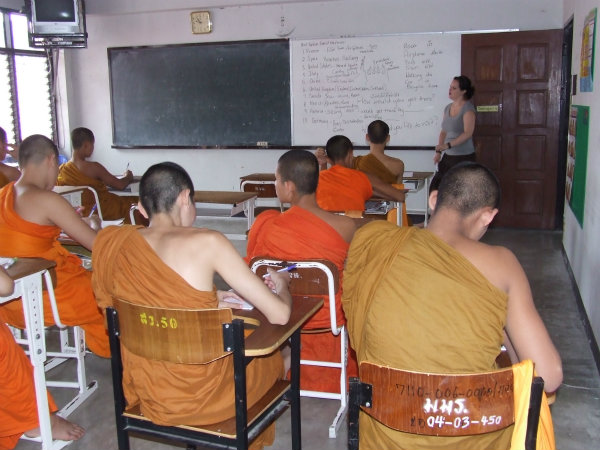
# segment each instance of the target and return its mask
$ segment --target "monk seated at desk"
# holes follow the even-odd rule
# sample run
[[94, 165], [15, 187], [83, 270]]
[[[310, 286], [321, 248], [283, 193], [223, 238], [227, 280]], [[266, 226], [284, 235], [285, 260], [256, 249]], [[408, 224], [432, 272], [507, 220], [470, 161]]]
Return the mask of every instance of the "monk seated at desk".
[[366, 135], [366, 139], [369, 144], [370, 151], [367, 155], [361, 156], [356, 156], [353, 161], [353, 168], [357, 169], [363, 172], [371, 174], [377, 177], [385, 183], [390, 184], [402, 183], [402, 176], [404, 172], [404, 164], [402, 160], [389, 156], [384, 153], [386, 145], [390, 142], [389, 127], [384, 121], [376, 120], [369, 124]]
[[[140, 185], [140, 211], [150, 219], [148, 228], [132, 226], [108, 227], [99, 233], [93, 249], [93, 283], [100, 307], [110, 307], [114, 296], [139, 305], [158, 306], [174, 308], [216, 308], [221, 300], [235, 294], [214, 291], [213, 277], [216, 272], [244, 298], [261, 311], [271, 323], [284, 324], [288, 321], [291, 310], [291, 297], [288, 290], [289, 274], [271, 272], [269, 284], [278, 293], [274, 293], [248, 267], [231, 243], [218, 231], [192, 227], [196, 214], [193, 183], [185, 170], [174, 163], [161, 163], [150, 167], [142, 177]], [[177, 364], [146, 360], [123, 349], [123, 386], [128, 408], [139, 403], [142, 414], [157, 424], [178, 425], [182, 424], [199, 425], [218, 423], [235, 415], [233, 380], [233, 354], [210, 363], [197, 365]], [[256, 358], [247, 366], [247, 394], [249, 407], [264, 395], [277, 380], [283, 378], [284, 368], [280, 351], [269, 356]], [[274, 437], [274, 425], [254, 442], [258, 446], [271, 445]]]
[[[13, 449], [23, 433], [32, 438], [40, 435], [37, 406], [32, 365], [22, 349], [16, 342], [11, 332], [5, 324], [0, 309], [0, 449]], [[84, 429], [54, 414], [50, 415], [53, 439], [68, 440], [76, 440], [82, 437], [84, 433]], [[13, 282], [1, 266], [0, 269], [0, 296], [7, 296], [13, 293]], [[58, 409], [49, 393], [48, 395], [49, 408], [52, 413], [56, 412]]]
[[[319, 171], [316, 157], [311, 152], [300, 150], [292, 150], [282, 155], [278, 162], [275, 175], [275, 185], [277, 196], [282, 203], [291, 203], [291, 208], [283, 213], [272, 210], [261, 213], [256, 219], [249, 233], [246, 259], [250, 261], [254, 256], [268, 256], [286, 260], [327, 259], [336, 265], [341, 277], [349, 244], [355, 231], [354, 221], [346, 217], [335, 215], [323, 210], [317, 205], [315, 194], [319, 180]], [[329, 333], [301, 334], [301, 360], [324, 360], [340, 362], [340, 337]], [[339, 392], [339, 369], [308, 366], [303, 366], [301, 372], [301, 389], [328, 392]], [[325, 297], [323, 307], [304, 325], [303, 329], [321, 329], [330, 327], [329, 300]], [[341, 307], [341, 288], [336, 296], [337, 325], [341, 326], [346, 322]], [[348, 376], [356, 376], [357, 368], [355, 358], [350, 358]]]
[[364, 211], [366, 201], [373, 196], [383, 199], [404, 202], [405, 198], [404, 192], [393, 187], [373, 175], [364, 173], [352, 168], [353, 160], [353, 145], [347, 137], [340, 135], [336, 135], [329, 139], [326, 146], [327, 158], [333, 167], [321, 171], [316, 193], [316, 199], [319, 207], [328, 211], [346, 211], [353, 210]]
[[[99, 199], [103, 220], [113, 220], [124, 219], [124, 223], [130, 223], [130, 206], [138, 201], [138, 196], [121, 196], [108, 192], [109, 187], [119, 190], [125, 189], [133, 180], [133, 175], [131, 171], [127, 170], [122, 178], [115, 177], [100, 163], [86, 160], [92, 155], [94, 150], [95, 138], [91, 130], [81, 127], [73, 130], [71, 134], [72, 150], [72, 156], [71, 160], [60, 166], [57, 185], [78, 186], [89, 186], [96, 190]], [[92, 193], [87, 190], [82, 195], [83, 216], [87, 216], [92, 210], [95, 203], [95, 199]]]
[[[544, 379], [546, 391], [552, 392], [558, 388], [563, 377], [560, 358], [534, 305], [528, 281], [520, 264], [508, 249], [478, 242], [498, 211], [501, 187], [489, 169], [474, 163], [455, 166], [446, 174], [437, 191], [430, 195], [431, 219], [426, 230], [414, 227], [398, 228], [386, 222], [373, 222], [358, 230], [350, 247], [344, 281], [343, 305], [347, 318], [351, 346], [356, 350], [359, 365], [364, 361], [414, 371], [440, 373], [467, 373], [491, 371], [496, 368], [496, 360], [503, 342], [513, 353], [514, 361], [532, 359], [537, 373]], [[360, 447], [366, 449], [506, 449], [511, 448], [512, 427], [476, 436], [438, 437], [404, 433], [388, 428], [365, 414], [360, 414]], [[543, 430], [550, 419], [547, 405], [542, 404], [540, 426]], [[538, 440], [538, 448], [547, 448]], [[520, 393], [515, 389], [515, 400]]]
[[0, 188], [12, 181], [16, 181], [20, 177], [20, 172], [18, 168], [7, 165], [2, 162], [6, 158], [9, 146], [11, 147], [12, 155], [14, 158], [18, 158], [18, 147], [11, 145], [7, 144], [7, 135], [5, 130], [0, 126]]
[[[103, 317], [96, 303], [91, 284], [91, 274], [83, 268], [81, 259], [67, 251], [57, 240], [62, 230], [90, 251], [97, 232], [88, 226], [65, 199], [52, 191], [58, 171], [58, 150], [52, 141], [41, 135], [34, 135], [25, 139], [20, 146], [19, 161], [22, 173], [18, 181], [10, 183], [0, 190], [0, 255], [10, 257], [40, 257], [56, 262], [56, 283], [54, 291], [61, 321], [67, 325], [79, 325], [86, 331], [86, 342], [91, 351], [100, 356], [110, 357], [110, 350]], [[7, 323], [20, 328], [25, 326], [21, 300], [17, 300], [0, 305]], [[48, 293], [44, 291], [44, 320], [46, 325], [54, 324]]]

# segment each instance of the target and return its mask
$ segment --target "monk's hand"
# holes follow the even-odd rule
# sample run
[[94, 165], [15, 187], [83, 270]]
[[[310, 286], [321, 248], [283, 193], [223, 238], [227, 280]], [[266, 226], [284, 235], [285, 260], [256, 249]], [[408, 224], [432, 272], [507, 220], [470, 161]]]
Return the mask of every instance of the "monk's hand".
[[433, 160], [435, 164], [438, 164], [441, 159], [442, 154], [435, 151]]
[[327, 167], [328, 161], [326, 152], [324, 148], [322, 147], [318, 147], [315, 152], [315, 155], [317, 158], [320, 169], [326, 169]]
[[265, 279], [265, 284], [274, 292], [279, 294], [284, 288], [287, 292], [291, 277], [291, 272], [278, 272], [270, 267], [266, 269], [268, 270], [268, 275]]
[[243, 305], [242, 306], [243, 299], [236, 292], [232, 290], [228, 291], [217, 290], [216, 294], [218, 302], [218, 308], [222, 308], [241, 309]]
[[133, 180], [133, 174], [130, 170], [126, 170], [123, 177], [128, 180], [130, 181]]
[[87, 217], [82, 217], [82, 220], [90, 226], [93, 230], [98, 231], [102, 228], [101, 221], [99, 217], [99, 216], [94, 214], [94, 215]]

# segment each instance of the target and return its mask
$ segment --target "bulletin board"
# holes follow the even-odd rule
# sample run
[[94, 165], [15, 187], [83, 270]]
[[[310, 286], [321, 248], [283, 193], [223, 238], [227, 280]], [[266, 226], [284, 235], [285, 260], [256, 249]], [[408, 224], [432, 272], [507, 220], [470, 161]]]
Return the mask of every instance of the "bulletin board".
[[590, 115], [588, 106], [572, 105], [570, 112], [568, 135], [567, 160], [567, 167], [565, 191], [566, 198], [580, 226], [583, 227], [585, 199], [589, 127], [589, 119]]

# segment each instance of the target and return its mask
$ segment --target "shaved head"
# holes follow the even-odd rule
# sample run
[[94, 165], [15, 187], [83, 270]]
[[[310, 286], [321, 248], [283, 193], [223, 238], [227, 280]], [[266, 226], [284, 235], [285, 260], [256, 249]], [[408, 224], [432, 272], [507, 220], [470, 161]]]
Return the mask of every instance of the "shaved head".
[[301, 150], [290, 150], [282, 155], [278, 161], [278, 171], [282, 181], [291, 181], [295, 184], [297, 192], [301, 195], [312, 194], [316, 192], [319, 176], [319, 171], [318, 162], [316, 156], [309, 151]]
[[500, 203], [501, 194], [498, 180], [494, 174], [487, 168], [480, 164], [471, 162], [466, 162], [457, 165], [450, 169], [443, 177], [439, 187], [435, 210], [446, 208], [456, 210], [463, 218], [484, 207], [498, 208]]
[[22, 142], [19, 148], [19, 165], [23, 167], [30, 163], [36, 164], [40, 162], [50, 155], [54, 155], [58, 158], [59, 153], [55, 144], [48, 138], [42, 135], [37, 134], [28, 137], [24, 140]]
[[154, 215], [160, 213], [169, 213], [175, 204], [180, 193], [186, 189], [190, 189], [190, 200], [193, 204], [194, 187], [192, 181], [186, 170], [174, 162], [164, 162], [151, 166], [144, 174], [140, 182], [139, 197], [142, 205], [150, 218]]

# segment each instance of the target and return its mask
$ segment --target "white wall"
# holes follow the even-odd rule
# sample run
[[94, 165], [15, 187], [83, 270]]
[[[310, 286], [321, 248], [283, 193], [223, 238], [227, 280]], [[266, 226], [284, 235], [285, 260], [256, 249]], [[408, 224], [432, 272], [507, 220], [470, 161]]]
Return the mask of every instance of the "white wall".
[[[565, 207], [564, 216], [565, 220], [563, 244], [572, 269], [597, 342], [600, 338], [600, 276], [600, 207], [600, 181], [596, 173], [600, 163], [600, 126], [597, 125], [600, 111], [600, 85], [599, 80], [600, 68], [598, 48], [600, 44], [600, 35], [596, 30], [596, 42], [593, 92], [578, 92], [572, 99], [572, 104], [585, 105], [590, 107], [590, 124], [588, 143], [587, 175], [583, 227], [579, 225], [568, 204]], [[583, 27], [585, 18], [592, 8], [600, 8], [600, 2], [592, 0], [564, 0], [564, 24], [573, 16], [573, 56], [571, 68], [573, 74], [580, 74], [580, 53]]]
[[[133, 172], [141, 174], [150, 164], [168, 159], [178, 162], [189, 170], [198, 189], [239, 189], [239, 176], [254, 172], [272, 171], [282, 150], [119, 150], [110, 148], [112, 141], [107, 54], [106, 47], [277, 38], [289, 33], [289, 38], [312, 38], [416, 32], [505, 29], [545, 29], [562, 27], [562, 0], [466, 0], [331, 0], [327, 1], [227, 0], [143, 0], [124, 2], [120, 0], [87, 0], [88, 49], [65, 50], [67, 92], [60, 95], [65, 101], [64, 132], [81, 125], [91, 128], [96, 133], [96, 151], [94, 157], [114, 172], [124, 171], [128, 161]], [[208, 35], [192, 35], [190, 27], [189, 11], [211, 9], [215, 31]], [[390, 153], [405, 160], [407, 170], [433, 170], [431, 152], [417, 151], [396, 151]], [[408, 199], [408, 208], [422, 208], [425, 198], [418, 196]], [[258, 4], [218, 8], [214, 5]], [[437, 142], [437, 135], [431, 137], [431, 146]], [[448, 73], [449, 83], [456, 74]], [[67, 139], [65, 154], [69, 152]]]

